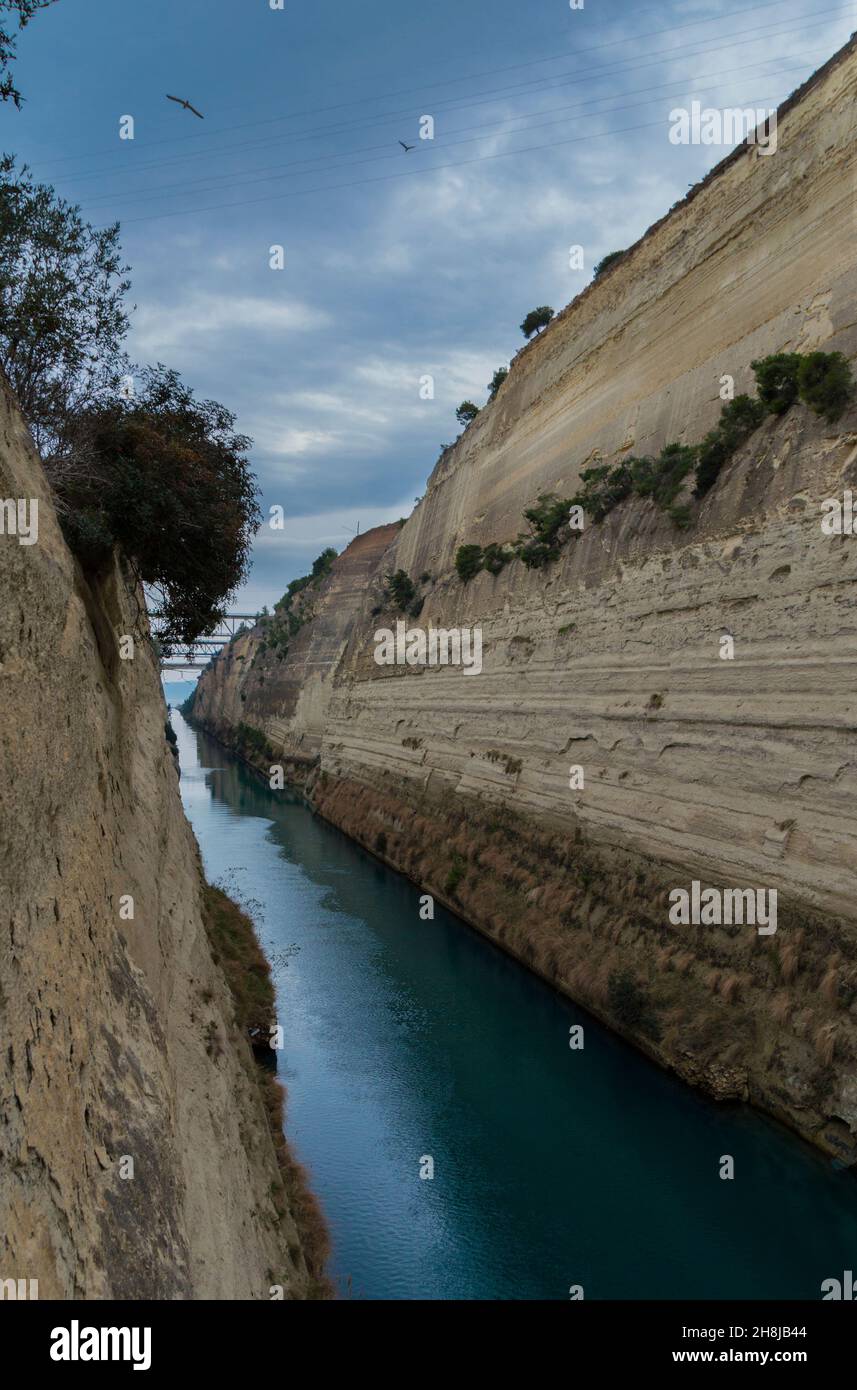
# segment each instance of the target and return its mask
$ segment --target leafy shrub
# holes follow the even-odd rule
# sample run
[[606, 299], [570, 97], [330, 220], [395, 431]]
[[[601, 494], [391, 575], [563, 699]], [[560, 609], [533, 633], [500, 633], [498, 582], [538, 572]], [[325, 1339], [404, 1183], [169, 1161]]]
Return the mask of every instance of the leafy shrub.
[[468, 400], [461, 403], [456, 411], [456, 418], [459, 424], [466, 428], [475, 419], [479, 412], [479, 408], [472, 402]]
[[535, 540], [519, 542], [516, 548], [518, 556], [526, 567], [530, 569], [540, 568], [557, 558], [557, 549]]
[[493, 575], [499, 574], [511, 556], [506, 547], [497, 543], [490, 543], [484, 550], [482, 558], [482, 568]]
[[415, 587], [407, 574], [404, 570], [400, 569], [394, 573], [388, 572], [386, 576], [386, 592], [388, 596], [399, 610], [404, 611], [415, 597]]
[[669, 511], [686, 477], [695, 467], [697, 460], [697, 450], [691, 446], [675, 443], [666, 445], [652, 465], [651, 473], [647, 481], [649, 492], [658, 506]]
[[422, 611], [425, 600], [423, 596], [417, 596], [408, 609], [409, 615], [414, 618], [418, 618]]
[[733, 448], [742, 443], [759, 427], [766, 415], [766, 406], [758, 399], [742, 393], [722, 407], [719, 428]]
[[593, 279], [597, 280], [613, 265], [623, 258], [626, 253], [623, 249], [605, 255], [596, 265], [593, 272]]
[[482, 569], [482, 547], [474, 544], [460, 546], [456, 552], [455, 565], [458, 575], [462, 582], [466, 583]]
[[779, 353], [763, 359], [754, 360], [751, 364], [755, 377], [759, 399], [770, 413], [779, 415], [785, 413], [798, 397], [798, 373], [801, 361], [800, 353]]
[[681, 530], [688, 529], [692, 523], [692, 516], [689, 504], [673, 504], [667, 508], [668, 515], [676, 527]]
[[798, 388], [801, 399], [816, 413], [833, 422], [841, 416], [852, 394], [853, 384], [849, 363], [841, 352], [826, 353], [814, 352], [802, 357], [798, 372]]
[[[600, 465], [581, 471], [580, 478], [585, 487], [571, 500], [582, 507], [588, 521], [599, 522], [622, 500], [631, 492], [633, 485], [631, 471], [627, 463], [623, 463], [611, 468], [609, 465]], [[568, 506], [566, 512], [566, 520], [568, 515]]]
[[509, 371], [508, 367], [502, 367], [496, 370], [488, 387], [489, 395], [489, 400], [493, 400], [503, 383], [509, 375]]
[[330, 573], [333, 563], [337, 557], [337, 552], [333, 547], [328, 547], [321, 553], [313, 563], [309, 579], [317, 586], [318, 582]]
[[723, 466], [729, 458], [731, 450], [720, 430], [716, 428], [706, 435], [698, 449], [698, 459], [696, 473], [696, 494], [701, 497], [714, 485]]
[[531, 536], [523, 535], [518, 538], [526, 544], [533, 541], [557, 553], [561, 544], [567, 537], [567, 526], [571, 502], [567, 499], [561, 499], [552, 493], [538, 495], [535, 505], [524, 510], [524, 517], [530, 524]]
[[722, 408], [719, 425], [705, 437], [697, 452], [696, 489], [697, 496], [702, 496], [712, 487], [724, 465], [739, 446], [757, 429], [766, 415], [766, 408], [760, 400], [742, 394], [736, 397]]

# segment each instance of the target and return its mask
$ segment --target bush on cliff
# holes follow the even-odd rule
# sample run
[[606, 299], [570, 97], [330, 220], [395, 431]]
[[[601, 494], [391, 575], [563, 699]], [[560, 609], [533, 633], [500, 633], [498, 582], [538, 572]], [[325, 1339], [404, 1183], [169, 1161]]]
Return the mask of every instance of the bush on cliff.
[[593, 279], [597, 280], [612, 266], [620, 261], [626, 254], [625, 249], [606, 254], [595, 266], [593, 272]]
[[696, 494], [701, 497], [713, 486], [722, 468], [736, 450], [759, 427], [766, 415], [766, 408], [761, 400], [743, 394], [737, 396], [722, 408], [720, 422], [703, 440], [697, 451]]
[[506, 367], [501, 367], [496, 370], [488, 387], [489, 395], [489, 401], [493, 400], [503, 383], [509, 375], [509, 369]]
[[814, 352], [802, 357], [798, 371], [798, 388], [801, 399], [816, 413], [832, 423], [842, 415], [853, 392], [853, 382], [849, 363], [841, 352], [826, 353]]
[[458, 547], [455, 558], [455, 566], [459, 577], [463, 583], [467, 583], [472, 578], [482, 569], [482, 547], [475, 544], [469, 544]]
[[798, 397], [798, 373], [801, 360], [800, 353], [778, 353], [765, 358], [752, 361], [751, 365], [756, 381], [758, 396], [769, 412], [777, 415], [785, 413]]
[[400, 611], [406, 610], [413, 600], [416, 592], [415, 587], [406, 571], [400, 569], [395, 572], [388, 572], [386, 576], [386, 595]]

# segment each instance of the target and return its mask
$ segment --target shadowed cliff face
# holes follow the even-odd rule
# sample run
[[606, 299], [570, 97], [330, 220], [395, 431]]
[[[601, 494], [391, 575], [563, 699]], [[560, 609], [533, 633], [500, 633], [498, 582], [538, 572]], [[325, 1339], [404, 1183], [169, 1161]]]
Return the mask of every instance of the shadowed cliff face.
[[[401, 531], [360, 538], [384, 551], [348, 594], [347, 615], [334, 596], [354, 566], [353, 546], [340, 557], [272, 685], [259, 631], [201, 677], [196, 717], [227, 737], [240, 719], [265, 733], [274, 757], [297, 757], [314, 803], [334, 822], [440, 896], [497, 941], [671, 1067], [722, 1095], [747, 1096], [851, 1162], [857, 1155], [857, 907], [855, 777], [857, 540], [821, 530], [822, 503], [857, 485], [857, 408], [831, 426], [800, 405], [764, 423], [732, 460], [682, 532], [650, 501], [632, 497], [565, 547], [558, 562], [532, 572], [517, 561], [462, 586], [452, 564], [459, 544], [512, 541], [539, 492], [573, 493], [581, 467], [656, 451], [665, 441], [698, 442], [717, 420], [722, 376], [733, 376], [735, 392], [754, 391], [750, 362], [773, 351], [838, 350], [857, 357], [857, 250], [853, 230], [857, 166], [857, 53], [852, 43], [781, 115], [776, 156], [745, 149], [722, 167], [519, 356], [498, 396], [435, 468], [425, 497]], [[376, 664], [374, 631], [401, 618], [384, 596], [384, 575], [401, 568], [419, 585], [424, 607], [408, 626], [482, 629], [482, 672]], [[778, 930], [763, 936], [751, 925], [683, 925], [669, 921], [670, 891], [704, 886], [777, 890]]]
[[[4, 392], [0, 398], [0, 495], [38, 500], [39, 540], [23, 547], [12, 535], [0, 535], [0, 693], [3, 776], [0, 809], [0, 1277], [38, 1281], [40, 1298], [269, 1298], [271, 1284], [282, 1284], [287, 1297], [303, 1297], [310, 1281], [290, 1213], [279, 1209], [280, 1173], [249, 1047], [234, 1024], [234, 1001], [213, 957], [202, 918], [202, 880], [197, 848], [180, 803], [177, 774], [164, 733], [166, 710], [137, 585], [118, 565], [88, 585], [63, 541], [39, 463], [17, 410]], [[120, 637], [134, 636], [134, 659], [120, 660]]]

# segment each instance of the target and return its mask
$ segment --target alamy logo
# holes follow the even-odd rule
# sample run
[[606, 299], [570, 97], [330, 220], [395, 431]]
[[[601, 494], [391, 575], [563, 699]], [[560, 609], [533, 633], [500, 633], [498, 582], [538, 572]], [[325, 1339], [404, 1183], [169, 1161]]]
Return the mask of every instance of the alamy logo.
[[[38, 539], [38, 499], [22, 499], [9, 498], [0, 500], [0, 534], [12, 536], [17, 535], [19, 544], [28, 546], [36, 543]], [[30, 513], [29, 522], [27, 518], [27, 509], [29, 503]]]
[[151, 1328], [108, 1327], [80, 1326], [79, 1320], [72, 1320], [69, 1328], [56, 1326], [51, 1333], [50, 1358], [55, 1361], [133, 1361], [133, 1370], [148, 1370], [151, 1365]]
[[374, 634], [375, 648], [374, 659], [377, 664], [420, 665], [461, 665], [465, 675], [482, 673], [482, 629], [407, 628], [401, 619], [396, 625], [396, 632], [386, 628], [377, 630]]
[[758, 935], [772, 935], [777, 931], [777, 889], [726, 889], [708, 888], [702, 891], [700, 881], [692, 881], [690, 892], [681, 888], [671, 890], [669, 896], [670, 905], [669, 920], [672, 925], [757, 925]]
[[701, 102], [694, 100], [689, 107], [675, 108], [669, 112], [670, 127], [668, 140], [675, 145], [714, 145], [733, 146], [744, 140], [758, 146], [760, 154], [767, 156], [775, 153], [777, 148], [777, 109], [702, 108]]
[[854, 510], [853, 495], [851, 489], [845, 489], [842, 502], [835, 498], [827, 498], [821, 503], [822, 508], [821, 529], [824, 535], [854, 535]]
[[7, 1278], [0, 1280], [0, 1299], [21, 1301], [28, 1300], [38, 1300], [38, 1279], [19, 1279]]
[[823, 1297], [822, 1301], [857, 1301], [857, 1280], [850, 1270], [845, 1270], [841, 1280], [837, 1278], [829, 1278], [824, 1280], [821, 1285]]

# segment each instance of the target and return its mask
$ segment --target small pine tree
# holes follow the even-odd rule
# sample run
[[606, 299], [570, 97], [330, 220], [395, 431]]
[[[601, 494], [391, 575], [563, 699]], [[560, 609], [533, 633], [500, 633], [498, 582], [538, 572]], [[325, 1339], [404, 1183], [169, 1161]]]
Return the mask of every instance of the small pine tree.
[[460, 404], [456, 411], [456, 418], [459, 424], [466, 428], [470, 425], [479, 413], [479, 409], [473, 402], [466, 400]]
[[547, 326], [554, 316], [554, 310], [548, 306], [541, 306], [528, 313], [520, 326], [522, 332], [527, 339]]

